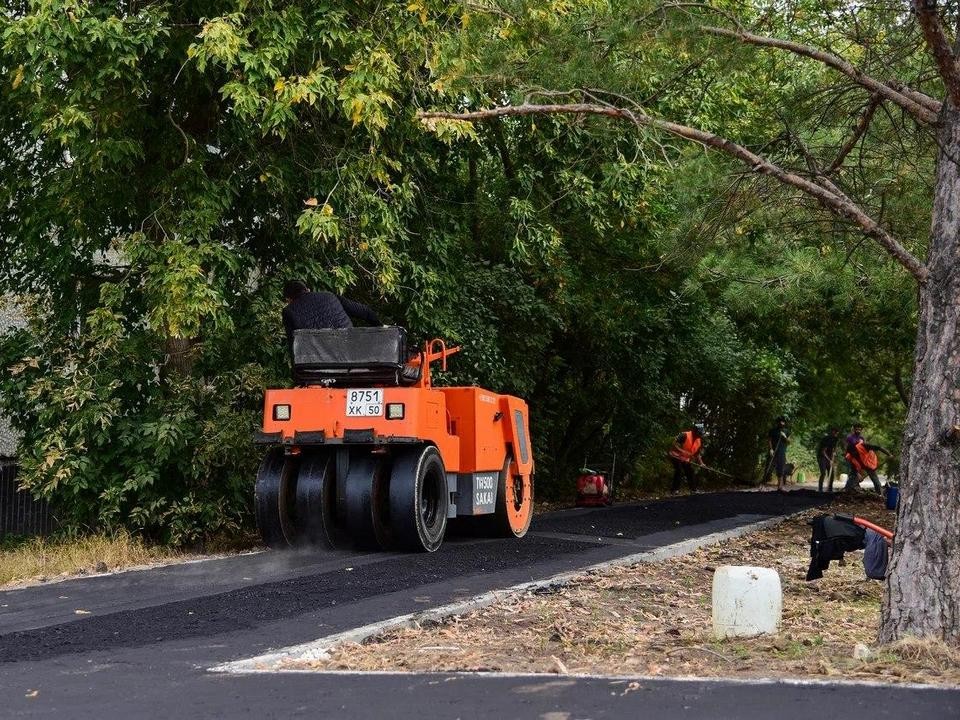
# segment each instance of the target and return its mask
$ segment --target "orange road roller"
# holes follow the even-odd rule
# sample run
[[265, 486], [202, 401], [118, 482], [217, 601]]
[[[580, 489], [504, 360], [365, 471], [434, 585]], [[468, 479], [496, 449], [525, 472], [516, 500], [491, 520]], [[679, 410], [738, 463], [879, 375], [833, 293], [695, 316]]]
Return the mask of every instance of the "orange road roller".
[[413, 354], [407, 350], [406, 333], [401, 327], [359, 328], [295, 331], [293, 361], [295, 388], [266, 390], [262, 430], [256, 433], [255, 442], [269, 447], [258, 472], [255, 490], [255, 518], [264, 542], [274, 548], [309, 545], [336, 548], [436, 551], [442, 544], [449, 520], [469, 526], [476, 533], [519, 538], [526, 534], [532, 518], [534, 473], [527, 404], [521, 399], [475, 387], [433, 387], [430, 366], [439, 361], [446, 370], [447, 358], [460, 350], [435, 339]]

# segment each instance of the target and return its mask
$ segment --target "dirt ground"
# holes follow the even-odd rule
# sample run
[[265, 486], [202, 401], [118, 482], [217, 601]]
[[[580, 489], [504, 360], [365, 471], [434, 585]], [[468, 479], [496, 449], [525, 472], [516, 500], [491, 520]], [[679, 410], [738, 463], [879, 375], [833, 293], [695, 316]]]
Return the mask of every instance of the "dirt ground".
[[[833, 562], [820, 581], [804, 581], [809, 559], [810, 519], [823, 511], [816, 509], [790, 519], [778, 526], [662, 562], [615, 568], [584, 574], [565, 587], [510, 596], [487, 608], [431, 626], [390, 632], [361, 644], [347, 644], [332, 650], [327, 660], [287, 661], [287, 667], [299, 669], [477, 671], [683, 676], [848, 679], [947, 684], [960, 684], [960, 651], [932, 642], [913, 641], [875, 648], [883, 583], [865, 579], [861, 552], [848, 554], [842, 566]], [[784, 609], [780, 634], [747, 639], [715, 640], [711, 632], [711, 589], [714, 570], [721, 565], [753, 565], [777, 569], [782, 582]], [[894, 515], [874, 496], [839, 497], [828, 512], [856, 514], [892, 529]]]

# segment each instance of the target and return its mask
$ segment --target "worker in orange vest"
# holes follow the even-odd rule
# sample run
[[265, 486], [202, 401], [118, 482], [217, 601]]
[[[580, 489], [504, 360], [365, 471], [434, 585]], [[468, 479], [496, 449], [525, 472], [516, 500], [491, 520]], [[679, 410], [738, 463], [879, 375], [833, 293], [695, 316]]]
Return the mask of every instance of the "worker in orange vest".
[[877, 493], [881, 493], [881, 485], [876, 471], [879, 464], [876, 452], [881, 452], [890, 457], [890, 452], [880, 446], [867, 444], [862, 437], [862, 425], [858, 423], [853, 425], [852, 432], [846, 439], [846, 451], [844, 456], [847, 461], [850, 472], [845, 487], [845, 491], [852, 491], [858, 487], [863, 474], [869, 475]]
[[687, 481], [691, 492], [695, 492], [697, 485], [697, 479], [692, 465], [693, 461], [702, 465], [703, 437], [703, 425], [695, 424], [692, 429], [682, 432], [675, 438], [674, 443], [669, 452], [669, 456], [674, 469], [673, 483], [671, 489], [672, 494], [679, 492], [684, 476]]

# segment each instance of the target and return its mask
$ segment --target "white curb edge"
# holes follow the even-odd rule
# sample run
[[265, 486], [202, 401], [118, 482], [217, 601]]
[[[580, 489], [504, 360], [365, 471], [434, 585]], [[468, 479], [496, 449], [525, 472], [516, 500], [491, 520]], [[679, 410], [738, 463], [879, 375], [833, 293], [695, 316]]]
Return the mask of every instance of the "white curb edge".
[[[463, 678], [493, 678], [543, 680], [548, 679], [554, 682], [585, 680], [596, 680], [607, 681], [612, 685], [622, 685], [634, 682], [639, 683], [673, 682], [684, 683], [719, 683], [733, 685], [782, 685], [802, 687], [822, 687], [853, 686], [877, 688], [891, 688], [911, 690], [928, 690], [955, 691], [960, 690], [960, 685], [905, 682], [887, 682], [876, 680], [839, 678], [767, 677], [744, 677], [681, 675], [632, 675], [589, 673], [571, 673], [487, 671], [429, 671], [407, 670], [317, 670], [302, 668], [292, 668], [274, 671], [260, 671], [289, 674], [338, 676], [343, 677], [431, 677], [435, 676]], [[234, 673], [235, 674], [258, 674], [252, 672]]]

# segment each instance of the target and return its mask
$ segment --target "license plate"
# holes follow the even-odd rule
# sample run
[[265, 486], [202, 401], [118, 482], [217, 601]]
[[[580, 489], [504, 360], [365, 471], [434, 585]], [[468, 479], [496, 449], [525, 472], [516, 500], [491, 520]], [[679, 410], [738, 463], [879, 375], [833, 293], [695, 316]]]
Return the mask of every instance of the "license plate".
[[347, 417], [374, 417], [383, 415], [383, 389], [351, 389], [347, 391], [346, 402], [346, 411], [345, 413]]

